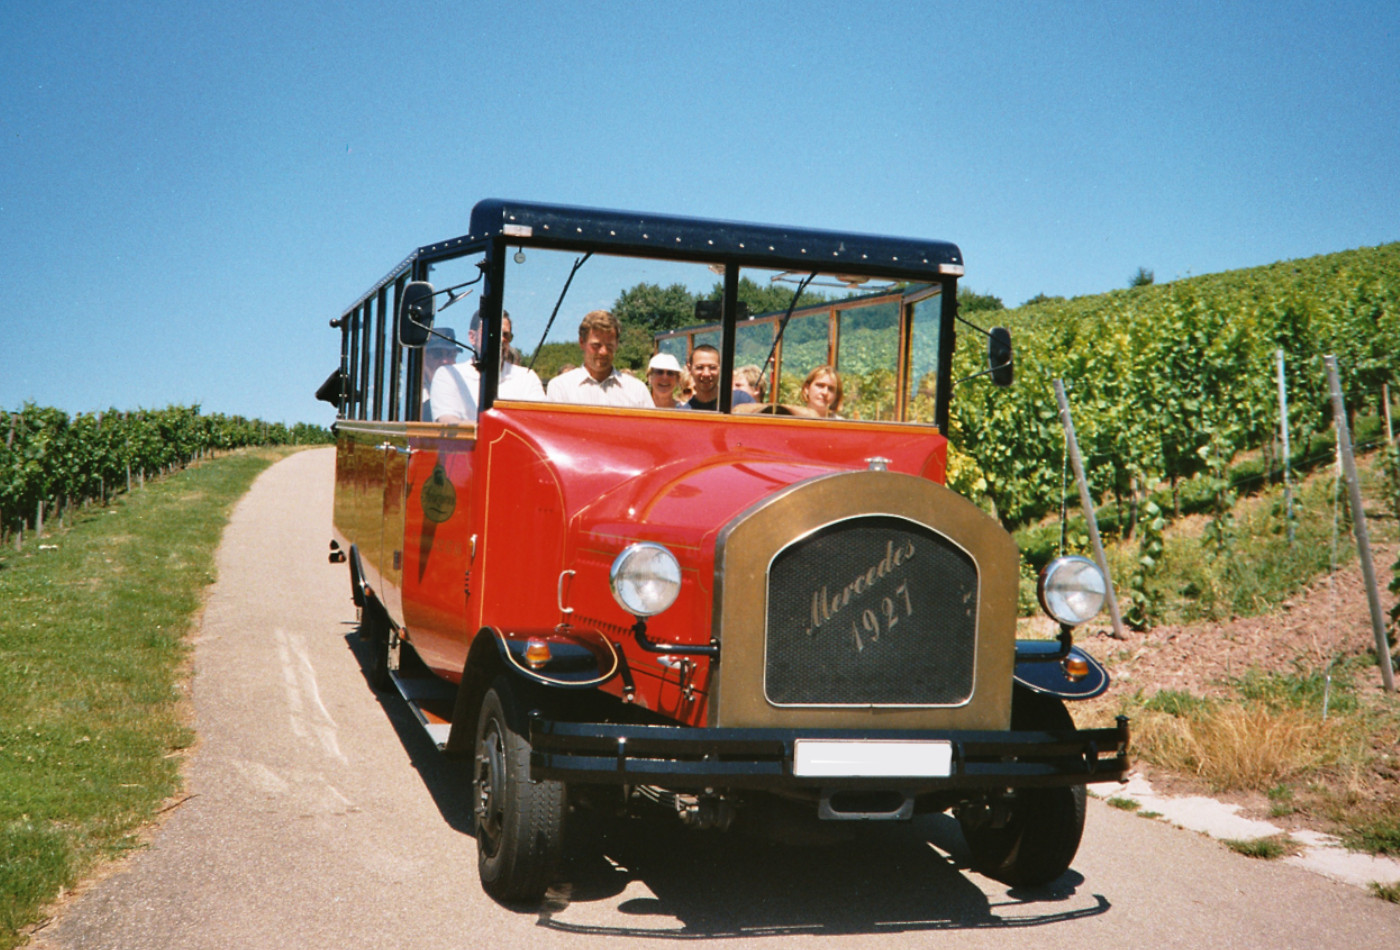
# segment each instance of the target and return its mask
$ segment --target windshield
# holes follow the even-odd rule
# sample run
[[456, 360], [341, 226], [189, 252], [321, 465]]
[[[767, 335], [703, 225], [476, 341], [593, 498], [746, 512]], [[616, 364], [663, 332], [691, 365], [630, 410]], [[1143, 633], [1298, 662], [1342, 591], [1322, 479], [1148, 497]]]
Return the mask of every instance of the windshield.
[[[677, 403], [694, 397], [693, 365], [697, 349], [715, 348], [719, 362], [728, 362], [738, 405], [753, 400], [770, 412], [787, 415], [834, 415], [854, 421], [935, 423], [938, 375], [940, 363], [941, 288], [851, 275], [742, 268], [738, 276], [739, 307], [733, 356], [723, 352], [721, 310], [726, 268], [719, 264], [547, 249], [522, 244], [504, 253], [503, 307], [509, 318], [506, 361], [534, 370], [546, 388], [551, 379], [583, 364], [578, 338], [581, 320], [593, 310], [612, 312], [621, 326], [613, 367], [650, 385], [653, 354], [668, 354], [682, 372], [675, 393]], [[435, 264], [432, 279], [439, 288], [468, 280], [477, 274], [483, 257], [475, 255]], [[478, 303], [473, 295], [439, 316], [439, 324], [453, 325], [458, 340], [471, 345], [475, 339], [469, 328]], [[813, 373], [825, 374], [839, 388], [839, 404], [812, 402]]]

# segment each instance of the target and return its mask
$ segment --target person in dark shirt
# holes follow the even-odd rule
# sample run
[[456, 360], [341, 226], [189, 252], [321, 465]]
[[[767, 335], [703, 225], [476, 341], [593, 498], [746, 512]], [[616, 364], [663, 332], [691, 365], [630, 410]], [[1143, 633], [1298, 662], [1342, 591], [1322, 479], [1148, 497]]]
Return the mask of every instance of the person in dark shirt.
[[[714, 411], [718, 406], [720, 370], [720, 358], [718, 348], [708, 344], [702, 344], [692, 349], [686, 366], [691, 374], [694, 390], [692, 397], [686, 404], [690, 409]], [[742, 391], [736, 391], [733, 396], [732, 405], [739, 405], [754, 402], [753, 397]]]

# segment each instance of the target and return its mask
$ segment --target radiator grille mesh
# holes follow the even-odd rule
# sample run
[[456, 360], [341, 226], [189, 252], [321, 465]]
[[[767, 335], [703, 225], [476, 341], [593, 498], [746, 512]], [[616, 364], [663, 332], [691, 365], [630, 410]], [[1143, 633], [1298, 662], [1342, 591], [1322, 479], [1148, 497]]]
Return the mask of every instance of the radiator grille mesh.
[[973, 686], [978, 588], [977, 568], [971, 558], [942, 534], [901, 518], [881, 516], [841, 520], [781, 550], [769, 568], [765, 660], [765, 694], [775, 705], [958, 705], [970, 699]]

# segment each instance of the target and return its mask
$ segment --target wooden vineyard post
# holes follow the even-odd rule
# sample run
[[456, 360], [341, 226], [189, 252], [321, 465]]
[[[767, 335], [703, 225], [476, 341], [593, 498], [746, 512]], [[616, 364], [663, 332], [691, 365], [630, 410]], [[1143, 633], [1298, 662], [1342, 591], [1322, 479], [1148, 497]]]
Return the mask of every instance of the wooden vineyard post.
[[1290, 546], [1295, 542], [1295, 535], [1290, 470], [1291, 466], [1289, 424], [1284, 350], [1280, 347], [1277, 351], [1277, 372], [1283, 464], [1283, 480], [1287, 539]]
[[1097, 562], [1104, 574], [1107, 588], [1106, 592], [1114, 636], [1124, 640], [1125, 635], [1115, 591], [1098, 528], [1095, 510], [1086, 479], [1072, 420], [1070, 409], [1062, 380], [1055, 379], [1054, 387], [1067, 442], [1067, 448], [1078, 486], [1082, 508], [1085, 514], [1091, 541]]
[[1382, 383], [1382, 401], [1387, 437], [1387, 449], [1393, 449], [1395, 441], [1390, 402], [1390, 395], [1388, 383]]
[[1352, 508], [1354, 529], [1372, 620], [1377, 650], [1385, 690], [1395, 692], [1394, 677], [1383, 614], [1372, 557], [1361, 494], [1335, 356], [1329, 355], [1323, 358], [1327, 369], [1333, 407], [1338, 449], [1341, 454]]

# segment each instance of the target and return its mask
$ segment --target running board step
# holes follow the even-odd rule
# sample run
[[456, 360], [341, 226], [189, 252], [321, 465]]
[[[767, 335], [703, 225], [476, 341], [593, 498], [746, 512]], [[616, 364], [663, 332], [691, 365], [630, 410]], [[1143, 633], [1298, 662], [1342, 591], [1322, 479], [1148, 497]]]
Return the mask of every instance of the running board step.
[[451, 728], [451, 718], [455, 704], [457, 689], [456, 685], [431, 675], [415, 676], [406, 675], [401, 671], [390, 671], [390, 676], [397, 690], [439, 751], [445, 750]]

